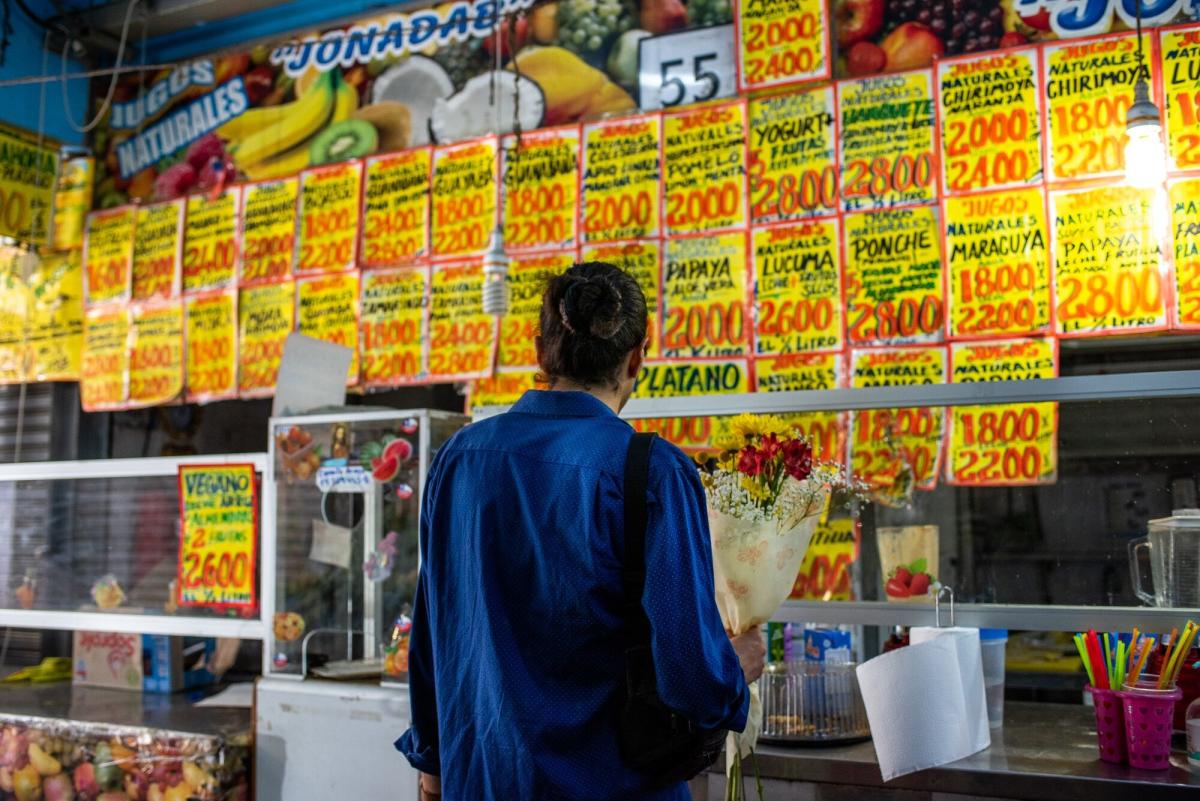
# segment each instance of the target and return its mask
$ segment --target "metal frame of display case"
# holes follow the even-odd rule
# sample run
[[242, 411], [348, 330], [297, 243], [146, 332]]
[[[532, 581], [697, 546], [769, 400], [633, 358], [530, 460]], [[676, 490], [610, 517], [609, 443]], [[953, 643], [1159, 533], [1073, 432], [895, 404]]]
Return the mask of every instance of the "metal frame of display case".
[[[97, 478], [127, 478], [177, 476], [180, 465], [252, 464], [261, 477], [259, 523], [259, 586], [267, 587], [265, 568], [268, 555], [274, 552], [274, 519], [273, 486], [267, 483], [268, 461], [266, 453], [246, 453], [214, 456], [156, 457], [54, 462], [0, 464], [0, 482], [67, 480]], [[232, 638], [265, 640], [268, 623], [265, 604], [260, 598], [259, 617], [253, 619], [117, 612], [96, 612], [73, 610], [31, 610], [0, 608], [0, 626], [24, 628]]]
[[[723, 416], [747, 413], [841, 412], [896, 407], [944, 407], [1031, 402], [1070, 402], [1200, 397], [1200, 370], [1167, 371], [1077, 376], [1031, 380], [823, 390], [750, 393], [631, 400], [620, 415], [627, 419]], [[1130, 607], [980, 604], [955, 604], [955, 622], [966, 626], [1042, 631], [1129, 630], [1133, 627], [1159, 631], [1182, 625], [1197, 610]], [[933, 625], [936, 614], [932, 604], [861, 601], [838, 602], [788, 601], [781, 608], [774, 618], [782, 622], [877, 625]], [[506, 411], [508, 407], [482, 407], [472, 410], [474, 419], [483, 419]]]

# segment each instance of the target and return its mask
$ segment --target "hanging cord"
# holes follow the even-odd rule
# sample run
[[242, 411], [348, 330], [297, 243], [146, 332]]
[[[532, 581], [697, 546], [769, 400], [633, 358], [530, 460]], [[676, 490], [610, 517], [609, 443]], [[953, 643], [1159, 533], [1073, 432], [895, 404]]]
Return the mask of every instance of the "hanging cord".
[[517, 53], [517, 39], [516, 32], [524, 18], [524, 12], [518, 12], [518, 16], [509, 24], [508, 29], [510, 64], [515, 75], [513, 132], [516, 138], [516, 149], [520, 150], [522, 143], [521, 137], [522, 133], [520, 98], [520, 92], [522, 79]]
[[70, 35], [65, 36], [61, 57], [61, 83], [63, 106], [67, 123], [79, 133], [88, 133], [104, 119], [110, 108], [117, 84], [117, 80], [127, 43], [130, 26], [138, 0], [128, 0], [116, 57], [107, 92], [103, 101], [94, 118], [82, 126], [76, 121], [70, 107], [67, 88], [68, 74], [67, 67], [69, 50], [74, 40]]
[[12, 11], [10, 0], [3, 0], [2, 5], [2, 19], [0, 19], [0, 67], [5, 66], [7, 53], [8, 49], [14, 29], [11, 21]]
[[1149, 70], [1144, 61], [1142, 34], [1142, 0], [1136, 0], [1135, 6], [1136, 22], [1137, 46], [1138, 46], [1137, 53], [1138, 66], [1136, 80], [1149, 80]]

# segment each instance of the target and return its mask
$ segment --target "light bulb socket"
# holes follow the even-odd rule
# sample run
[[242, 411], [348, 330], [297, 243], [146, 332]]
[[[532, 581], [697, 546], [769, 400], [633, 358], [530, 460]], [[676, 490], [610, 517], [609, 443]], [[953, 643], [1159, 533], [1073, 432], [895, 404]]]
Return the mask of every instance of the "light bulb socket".
[[1134, 87], [1134, 102], [1127, 112], [1127, 131], [1137, 128], [1152, 125], [1161, 128], [1161, 112], [1155, 103], [1150, 99], [1149, 86], [1144, 77], [1139, 77]]
[[509, 304], [509, 294], [506, 280], [510, 261], [504, 249], [503, 231], [501, 226], [497, 225], [490, 238], [488, 247], [482, 258], [482, 265], [484, 277], [482, 292], [482, 311], [488, 315], [502, 316], [507, 313]]

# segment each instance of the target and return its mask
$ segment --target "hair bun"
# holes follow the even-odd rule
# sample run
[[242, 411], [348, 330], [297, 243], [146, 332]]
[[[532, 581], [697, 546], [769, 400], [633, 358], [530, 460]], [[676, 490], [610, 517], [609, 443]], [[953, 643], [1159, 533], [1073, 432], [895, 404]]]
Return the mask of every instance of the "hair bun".
[[621, 326], [622, 298], [617, 288], [603, 278], [593, 277], [573, 281], [566, 290], [563, 297], [563, 308], [564, 322], [573, 333], [587, 333], [594, 337], [605, 338], [613, 336]]

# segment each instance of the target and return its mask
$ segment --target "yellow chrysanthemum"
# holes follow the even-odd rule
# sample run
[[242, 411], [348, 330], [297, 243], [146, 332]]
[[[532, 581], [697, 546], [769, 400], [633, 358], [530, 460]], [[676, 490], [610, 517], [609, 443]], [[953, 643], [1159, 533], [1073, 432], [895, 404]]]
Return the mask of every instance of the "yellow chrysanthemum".
[[749, 494], [754, 501], [759, 502], [766, 502], [771, 500], [771, 490], [760, 481], [755, 478], [743, 475], [740, 480], [741, 485]]
[[728, 424], [730, 440], [738, 443], [737, 447], [744, 443], [748, 437], [760, 437], [772, 434], [779, 436], [785, 436], [791, 432], [791, 426], [778, 416], [772, 415], [762, 415], [743, 414], [733, 417]]

